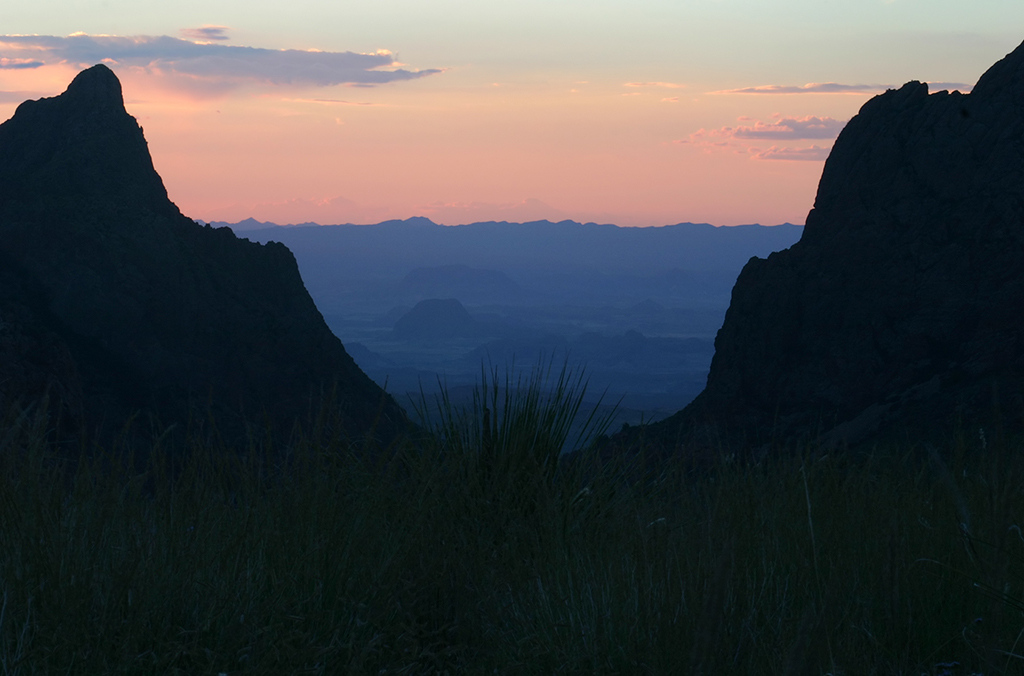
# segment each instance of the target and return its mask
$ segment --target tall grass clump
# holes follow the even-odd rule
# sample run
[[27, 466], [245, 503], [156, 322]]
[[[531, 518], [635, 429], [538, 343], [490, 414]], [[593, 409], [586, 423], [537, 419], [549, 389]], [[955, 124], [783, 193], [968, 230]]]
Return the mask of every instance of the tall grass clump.
[[[45, 406], [9, 412], [0, 427], [0, 674], [463, 674], [919, 674], [955, 676], [1024, 673], [1023, 461], [1019, 439], [964, 431], [933, 450], [908, 445], [859, 455], [824, 455], [814, 448], [752, 464], [723, 460], [698, 472], [684, 462], [667, 463], [654, 472], [598, 461], [589, 442], [604, 424], [583, 405], [583, 378], [570, 370], [538, 369], [523, 378], [484, 372], [475, 399], [460, 407], [443, 395], [433, 405], [426, 434], [383, 450], [350, 445], [328, 406], [283, 448], [254, 439], [244, 454], [220, 445], [208, 435], [188, 434], [172, 447], [160, 433], [143, 449], [135, 437], [72, 457], [54, 441], [54, 425]], [[563, 450], [581, 449], [574, 463], [559, 462]]]
[[434, 415], [430, 415], [431, 402], [423, 395], [417, 412], [424, 427], [430, 431], [429, 443], [407, 455], [415, 477], [435, 476], [451, 490], [450, 499], [467, 502], [452, 509], [467, 510], [478, 517], [496, 519], [507, 527], [497, 529], [504, 538], [509, 528], [528, 526], [531, 534], [546, 526], [533, 521], [549, 515], [551, 509], [578, 485], [578, 471], [569, 476], [559, 462], [565, 452], [579, 453], [606, 431], [615, 409], [599, 417], [598, 404], [581, 416], [587, 384], [581, 371], [573, 371], [564, 365], [556, 372], [551, 361], [523, 375], [510, 367], [502, 378], [498, 370], [482, 371], [480, 385], [474, 390], [471, 404], [454, 405], [444, 388], [433, 403]]

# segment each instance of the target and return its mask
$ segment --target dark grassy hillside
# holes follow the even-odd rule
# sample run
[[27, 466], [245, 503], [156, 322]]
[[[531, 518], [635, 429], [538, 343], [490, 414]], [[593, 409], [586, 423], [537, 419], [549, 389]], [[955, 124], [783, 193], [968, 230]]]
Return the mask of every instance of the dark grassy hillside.
[[563, 377], [561, 394], [547, 398], [529, 387], [507, 400], [500, 384], [485, 382], [474, 409], [445, 408], [424, 447], [402, 447], [385, 463], [348, 446], [325, 414], [273, 460], [254, 440], [247, 456], [226, 454], [214, 443], [194, 437], [188, 456], [153, 453], [146, 468], [118, 470], [129, 447], [73, 465], [48, 450], [49, 424], [43, 409], [7, 417], [0, 428], [0, 667], [1, 673], [264, 674], [298, 673], [677, 674], [1020, 674], [1019, 639], [1024, 626], [1020, 523], [1024, 461], [1018, 442], [989, 431], [951, 436], [930, 464], [916, 459], [914, 443], [853, 458], [803, 453], [747, 466], [727, 459], [697, 472], [677, 461], [642, 479], [626, 465], [556, 464], [563, 433], [578, 410], [579, 381]]

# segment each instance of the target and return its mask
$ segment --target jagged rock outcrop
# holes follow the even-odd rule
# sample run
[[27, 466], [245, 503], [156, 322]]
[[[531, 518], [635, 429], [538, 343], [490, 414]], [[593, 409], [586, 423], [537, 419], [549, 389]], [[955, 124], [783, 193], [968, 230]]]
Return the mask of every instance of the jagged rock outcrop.
[[855, 444], [884, 433], [912, 435], [949, 432], [954, 424], [1021, 426], [1024, 376], [1024, 44], [986, 72], [969, 95], [946, 91], [929, 94], [927, 85], [914, 81], [869, 100], [841, 133], [825, 165], [814, 205], [799, 243], [766, 259], [751, 258], [736, 282], [705, 390], [688, 408], [654, 427], [651, 434], [665, 440], [730, 439], [744, 446], [803, 439]]
[[170, 200], [151, 160], [142, 129], [124, 108], [119, 80], [108, 68], [100, 64], [79, 74], [61, 96], [23, 103], [0, 129], [0, 403], [5, 408], [15, 400], [30, 401], [48, 391], [91, 430], [115, 428], [137, 411], [166, 424], [183, 421], [190, 413], [211, 414], [225, 430], [245, 419], [262, 426], [267, 420], [286, 434], [293, 421], [335, 388], [346, 432], [355, 439], [371, 432], [390, 438], [406, 425], [403, 411], [357, 367], [325, 323], [303, 285], [294, 257], [281, 243], [261, 245], [236, 238], [229, 229], [202, 227], [183, 215]]

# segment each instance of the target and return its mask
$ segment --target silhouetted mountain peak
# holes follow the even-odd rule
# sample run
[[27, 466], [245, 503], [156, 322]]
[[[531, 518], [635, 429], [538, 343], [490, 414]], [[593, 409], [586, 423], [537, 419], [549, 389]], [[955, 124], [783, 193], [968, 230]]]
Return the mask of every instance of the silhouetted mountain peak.
[[970, 94], [939, 92], [929, 95], [926, 85], [914, 81], [869, 100], [841, 132], [822, 172], [817, 197], [800, 241], [789, 249], [748, 263], [737, 280], [704, 392], [680, 414], [660, 426], [674, 437], [686, 426], [698, 430], [711, 418], [739, 436], [758, 442], [818, 436], [825, 442], [859, 442], [874, 434], [913, 429], [916, 433], [935, 433], [955, 418], [976, 428], [998, 418], [1004, 428], [1024, 428], [1021, 403], [1024, 392], [1024, 328], [1019, 315], [1024, 303], [1024, 181], [1024, 44], [988, 70]]
[[349, 434], [392, 433], [404, 426], [404, 415], [394, 402], [362, 373], [327, 326], [302, 283], [292, 252], [279, 243], [257, 244], [236, 238], [229, 229], [204, 227], [183, 216], [169, 199], [151, 160], [142, 129], [124, 108], [119, 81], [105, 65], [82, 71], [61, 96], [22, 103], [12, 118], [0, 125], [0, 324], [14, 322], [13, 340], [0, 336], [0, 416], [8, 399], [37, 397], [57, 379], [70, 407], [84, 410], [87, 419], [117, 422], [136, 411], [155, 413], [166, 423], [185, 420], [191, 406], [201, 402], [225, 424], [268, 413], [282, 431], [289, 431], [296, 415], [307, 412], [311, 396], [337, 388]]
[[47, 213], [50, 219], [64, 220], [72, 215], [77, 219], [100, 214], [88, 214], [81, 209], [83, 202], [102, 204], [105, 212], [135, 212], [143, 210], [167, 216], [181, 215], [168, 198], [166, 190], [153, 165], [141, 127], [125, 110], [119, 81], [111, 70], [103, 65], [97, 65], [79, 74], [62, 95], [22, 103], [12, 118], [0, 125], [0, 144], [5, 149], [0, 158], [0, 206], [8, 212], [0, 215], [20, 218]]
[[1024, 45], [1022, 45], [996, 63], [983, 74], [971, 92], [972, 96], [979, 93], [982, 98], [1009, 98], [1019, 100], [1024, 97]]
[[62, 96], [68, 106], [73, 108], [80, 112], [93, 111], [108, 114], [119, 112], [128, 115], [125, 110], [121, 85], [115, 74], [106, 66], [102, 64], [98, 64], [79, 73], [69, 85]]

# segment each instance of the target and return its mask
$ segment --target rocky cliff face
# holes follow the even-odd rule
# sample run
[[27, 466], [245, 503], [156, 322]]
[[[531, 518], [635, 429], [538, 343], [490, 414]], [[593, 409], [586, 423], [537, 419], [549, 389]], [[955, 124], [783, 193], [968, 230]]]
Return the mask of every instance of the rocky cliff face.
[[292, 254], [281, 243], [257, 244], [235, 238], [230, 230], [199, 226], [181, 213], [171, 201], [152, 163], [141, 127], [124, 109], [119, 81], [107, 67], [99, 65], [80, 73], [61, 96], [22, 103], [12, 118], [0, 126], [0, 358], [0, 405], [35, 398], [46, 390], [59, 395], [71, 414], [93, 427], [115, 425], [136, 411], [154, 415], [164, 424], [182, 420], [193, 410], [210, 411], [225, 426], [244, 417], [259, 424], [267, 419], [284, 431], [324, 393], [336, 387], [348, 434], [357, 438], [372, 431], [389, 437], [406, 423], [399, 407], [362, 373], [324, 322], [305, 289]]
[[1024, 382], [1024, 44], [985, 73], [971, 93], [928, 92], [927, 85], [914, 81], [869, 100], [841, 133], [825, 165], [815, 201], [799, 243], [766, 259], [751, 258], [735, 285], [705, 390], [689, 407], [658, 426], [657, 433], [669, 439], [713, 430], [749, 445], [785, 440], [816, 438], [827, 443], [856, 443], [884, 431], [949, 430], [954, 421], [973, 427], [1000, 416], [1002, 424], [1020, 426]]

